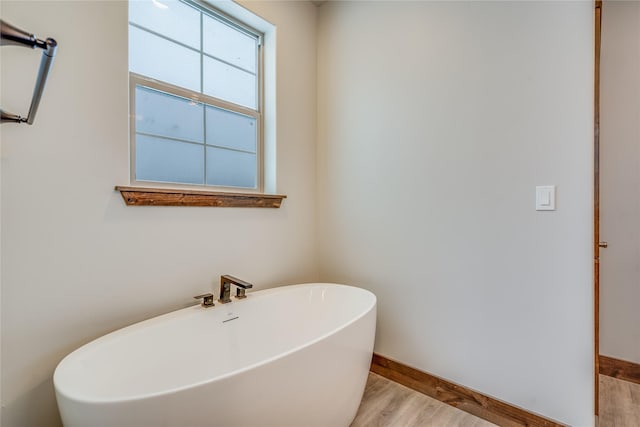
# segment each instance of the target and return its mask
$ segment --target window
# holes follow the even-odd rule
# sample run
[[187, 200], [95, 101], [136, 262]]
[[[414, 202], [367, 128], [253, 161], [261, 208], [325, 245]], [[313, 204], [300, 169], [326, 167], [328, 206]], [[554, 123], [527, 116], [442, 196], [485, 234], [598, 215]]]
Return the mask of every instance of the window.
[[237, 188], [262, 191], [262, 68], [261, 53], [262, 35], [249, 27], [205, 6], [197, 0], [130, 0], [129, 5], [129, 49], [132, 181], [160, 184]]

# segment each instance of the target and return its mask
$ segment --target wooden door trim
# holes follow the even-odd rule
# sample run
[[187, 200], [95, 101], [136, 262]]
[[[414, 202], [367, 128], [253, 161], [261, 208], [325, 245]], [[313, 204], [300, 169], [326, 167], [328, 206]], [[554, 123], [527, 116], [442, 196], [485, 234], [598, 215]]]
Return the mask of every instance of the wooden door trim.
[[594, 407], [596, 417], [599, 413], [599, 316], [599, 252], [600, 230], [600, 161], [599, 157], [600, 147], [600, 65], [601, 43], [602, 9], [602, 0], [596, 0], [595, 4], [594, 23], [595, 28], [594, 47], [594, 356]]

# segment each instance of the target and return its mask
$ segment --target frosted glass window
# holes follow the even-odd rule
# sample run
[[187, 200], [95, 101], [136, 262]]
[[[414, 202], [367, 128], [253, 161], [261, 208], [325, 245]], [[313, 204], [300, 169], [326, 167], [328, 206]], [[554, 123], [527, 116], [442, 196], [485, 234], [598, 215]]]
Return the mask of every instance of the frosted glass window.
[[206, 147], [206, 154], [207, 169], [206, 184], [211, 185], [233, 187], [256, 188], [257, 166], [257, 160], [256, 155], [247, 153], [210, 147]]
[[129, 67], [130, 71], [172, 84], [200, 92], [200, 54], [194, 51], [135, 27], [129, 25]]
[[200, 11], [177, 0], [136, 0], [129, 3], [129, 21], [145, 28], [192, 47], [198, 50], [200, 49]]
[[256, 109], [256, 77], [252, 74], [211, 58], [205, 56], [204, 61], [204, 70], [203, 93], [247, 107]]
[[218, 20], [205, 15], [203, 22], [203, 48], [206, 53], [227, 62], [237, 66], [253, 73], [256, 71], [256, 61], [257, 39], [237, 30]]
[[261, 35], [251, 30], [244, 24], [217, 12], [205, 2], [185, 0], [129, 0], [129, 54], [131, 122], [132, 181], [186, 184], [196, 186], [218, 186], [256, 189], [260, 187], [261, 141], [261, 117], [259, 92], [262, 76], [261, 63], [259, 59]]
[[168, 94], [141, 86], [136, 86], [135, 101], [135, 120], [136, 132], [146, 133], [196, 142], [204, 143], [204, 122], [203, 104], [184, 98]]
[[226, 147], [238, 150], [256, 152], [257, 128], [257, 120], [253, 117], [247, 116], [211, 106], [206, 106], [206, 112], [207, 144], [222, 147]]
[[204, 145], [200, 145], [169, 140], [142, 135], [136, 135], [136, 179], [143, 181], [167, 182], [193, 184], [204, 184], [204, 164], [203, 159]]

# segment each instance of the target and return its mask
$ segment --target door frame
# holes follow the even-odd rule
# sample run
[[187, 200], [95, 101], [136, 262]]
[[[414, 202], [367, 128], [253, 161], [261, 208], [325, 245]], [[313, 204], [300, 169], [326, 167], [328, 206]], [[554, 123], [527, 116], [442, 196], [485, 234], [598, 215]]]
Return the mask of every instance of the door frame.
[[600, 114], [600, 65], [601, 43], [602, 11], [602, 0], [595, 0], [594, 25], [595, 30], [594, 45], [594, 154], [594, 252], [594, 407], [595, 415], [599, 416], [599, 305], [600, 301], [599, 276], [600, 259], [599, 255], [600, 227]]

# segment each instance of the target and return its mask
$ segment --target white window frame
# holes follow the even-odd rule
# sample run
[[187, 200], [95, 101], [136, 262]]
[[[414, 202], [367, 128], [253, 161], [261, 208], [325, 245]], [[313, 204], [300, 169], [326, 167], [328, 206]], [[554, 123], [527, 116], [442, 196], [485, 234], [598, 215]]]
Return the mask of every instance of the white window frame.
[[[179, 0], [214, 18], [222, 21], [257, 38], [256, 79], [256, 110], [199, 92], [194, 91], [129, 71], [129, 91], [130, 103], [129, 107], [130, 125], [130, 184], [140, 187], [173, 188], [207, 190], [233, 192], [265, 193], [264, 118], [264, 81], [265, 77], [264, 56], [264, 33], [255, 29], [207, 3], [197, 0]], [[255, 118], [257, 127], [256, 138], [256, 188], [206, 185], [206, 153], [205, 156], [205, 182], [201, 184], [193, 184], [140, 180], [136, 180], [136, 140], [135, 91], [137, 86], [141, 86], [208, 105]], [[196, 50], [191, 47], [134, 23], [129, 22], [128, 24], [160, 36], [191, 50]], [[199, 55], [220, 59], [204, 53], [200, 48]], [[207, 146], [206, 137], [202, 145]], [[203, 23], [201, 18], [201, 33]]]

